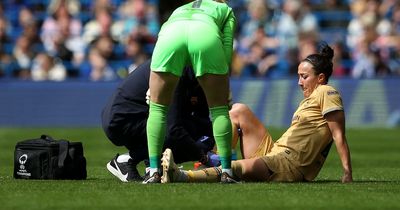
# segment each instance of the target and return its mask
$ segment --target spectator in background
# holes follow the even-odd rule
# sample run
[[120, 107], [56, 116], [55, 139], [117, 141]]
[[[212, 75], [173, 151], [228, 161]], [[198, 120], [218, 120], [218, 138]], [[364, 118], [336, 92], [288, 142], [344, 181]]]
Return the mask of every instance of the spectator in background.
[[13, 71], [13, 77], [24, 80], [31, 79], [31, 71], [33, 63], [33, 59], [36, 57], [37, 53], [44, 51], [44, 47], [40, 36], [40, 32], [39, 24], [38, 20], [34, 14], [31, 9], [24, 6], [20, 10], [18, 14], [18, 27], [21, 31], [20, 35], [16, 40], [13, 51], [13, 62], [14, 66]]
[[272, 16], [266, 4], [266, 1], [262, 0], [249, 0], [247, 4], [247, 12], [248, 18], [243, 24], [239, 33], [239, 39], [241, 43], [242, 43], [244, 47], [251, 45], [246, 43], [251, 42], [253, 35], [261, 28], [265, 33], [270, 35], [274, 32], [276, 28], [275, 24], [272, 19]]
[[267, 68], [261, 64], [263, 60], [266, 56], [266, 54], [263, 47], [257, 43], [253, 43], [252, 45], [248, 46], [248, 52], [245, 54], [239, 55], [242, 63], [243, 65], [242, 67], [241, 76], [247, 77], [250, 76], [255, 77], [262, 76], [262, 74], [266, 72]]
[[[309, 38], [316, 39], [319, 32], [318, 22], [316, 18], [307, 8], [302, 6], [300, 0], [288, 0], [283, 3], [282, 15], [279, 18], [277, 26], [276, 36], [279, 41], [279, 47], [278, 52], [279, 60], [282, 61], [281, 66], [289, 68], [289, 72], [293, 73], [297, 71], [295, 67], [298, 62], [298, 55], [299, 37], [300, 35]], [[294, 60], [287, 60], [289, 59], [296, 59]]]
[[352, 78], [373, 78], [375, 75], [375, 71], [373, 61], [373, 53], [371, 50], [367, 41], [363, 41], [365, 42], [359, 42], [357, 50], [356, 61], [351, 73]]
[[332, 75], [337, 78], [342, 77], [348, 76], [352, 67], [352, 62], [350, 58], [350, 56], [348, 52], [345, 48], [346, 48], [345, 44], [342, 42], [336, 42], [332, 44], [333, 51], [334, 49], [335, 54], [333, 58], [333, 71]]
[[367, 39], [358, 44], [359, 45], [355, 59], [355, 64], [352, 70], [352, 74], [351, 74], [353, 78], [373, 78], [378, 76], [381, 77], [388, 75], [390, 73], [390, 69], [388, 67], [381, 59], [379, 52], [376, 48], [372, 48], [370, 43]]
[[[45, 0], [41, 1], [37, 0], [8, 0], [9, 2], [13, 2], [14, 8], [11, 6], [12, 9], [17, 8], [20, 6], [24, 6], [29, 7], [29, 9], [35, 13], [36, 12], [41, 12], [46, 11], [46, 10], [49, 6], [50, 3], [51, 5], [53, 0]], [[41, 25], [41, 21], [39, 21], [40, 23]], [[65, 0], [68, 1], [70, 0]]]
[[311, 38], [300, 36], [299, 43], [299, 48], [298, 59], [298, 64], [303, 60], [309, 55], [318, 53], [318, 44], [317, 40]]
[[11, 64], [12, 59], [10, 55], [12, 47], [13, 41], [9, 35], [8, 33], [10, 28], [8, 20], [4, 16], [0, 16], [0, 77], [4, 76], [12, 71]]
[[295, 48], [290, 50], [285, 54], [281, 56], [285, 56], [284, 61], [280, 61], [280, 67], [278, 68], [285, 69], [288, 71], [288, 75], [296, 75], [297, 73], [297, 68], [301, 60], [302, 60], [308, 55], [313, 54], [317, 52], [317, 46], [318, 40], [317, 38], [313, 36], [309, 36], [309, 34], [307, 33], [299, 33], [298, 36], [298, 48]]
[[390, 19], [393, 14], [393, 11], [396, 6], [397, 5], [399, 4], [398, 0], [381, 0], [379, 8], [379, 13], [381, 17], [386, 19]]
[[129, 0], [121, 5], [119, 9], [119, 14], [121, 15], [121, 19], [115, 23], [118, 25], [120, 32], [118, 37], [118, 41], [122, 43], [126, 43], [127, 39], [133, 36], [133, 38], [142, 40], [145, 42], [142, 44], [154, 44], [155, 41], [160, 28], [158, 20], [157, 10], [156, 6], [148, 3], [144, 0]]
[[304, 8], [299, 0], [286, 0], [283, 5], [283, 12], [281, 16], [278, 21], [277, 28], [277, 36], [280, 41], [280, 45], [289, 50], [292, 49], [297, 48], [298, 44], [298, 39], [299, 33], [307, 34], [315, 36], [318, 32], [319, 28], [318, 27], [318, 23], [316, 17], [309, 11]]
[[95, 13], [96, 11], [105, 9], [112, 13], [115, 13], [117, 9], [118, 5], [115, 4], [113, 0], [93, 0], [95, 1], [91, 1], [91, 7], [90, 9]]
[[82, 36], [84, 41], [87, 45], [91, 45], [97, 39], [102, 36], [111, 36], [113, 40], [117, 40], [116, 39], [118, 31], [116, 29], [111, 11], [107, 8], [103, 7], [99, 7], [94, 11], [95, 19], [93, 19], [88, 22], [84, 25], [83, 34]]
[[112, 37], [108, 35], [103, 35], [99, 37], [98, 37], [91, 46], [91, 48], [96, 48], [102, 57], [104, 57], [107, 61], [111, 62], [119, 59], [115, 53], [114, 49], [116, 44]]
[[59, 60], [46, 53], [40, 53], [35, 57], [31, 72], [33, 81], [62, 81], [66, 79], [67, 75], [67, 73], [66, 69]]
[[400, 1], [390, 6], [390, 15], [385, 15], [386, 18], [381, 19], [378, 24], [377, 29], [378, 37], [375, 43], [380, 50], [382, 59], [383, 57], [383, 62], [388, 64], [391, 70], [391, 73], [398, 75], [400, 74]]
[[70, 72], [77, 72], [76, 68], [83, 62], [85, 46], [81, 38], [82, 26], [80, 19], [73, 17], [79, 10], [79, 2], [74, 0], [53, 0], [49, 6], [49, 16], [46, 17], [41, 29], [41, 36], [46, 52], [53, 56], [59, 57]]
[[319, 1], [316, 2], [319, 2], [312, 5], [311, 6], [312, 12], [333, 12], [330, 14], [335, 16], [334, 17], [330, 18], [326, 18], [326, 17], [319, 20], [319, 26], [322, 28], [343, 28], [347, 27], [348, 23], [348, 21], [346, 17], [336, 17], [336, 16], [345, 15], [349, 10], [349, 5], [348, 1], [340, 0], [323, 0]]
[[132, 36], [130, 36], [127, 41], [127, 43], [125, 47], [125, 53], [126, 59], [131, 61], [131, 63], [128, 69], [130, 73], [132, 71], [130, 70], [136, 69], [139, 65], [143, 63], [148, 59], [151, 57], [144, 51], [143, 46], [143, 41], [139, 39]]
[[25, 27], [33, 22], [35, 22], [37, 21], [36, 18], [32, 12], [28, 7], [22, 7], [19, 12], [18, 15], [18, 27], [24, 28]]
[[49, 14], [53, 14], [56, 10], [58, 10], [60, 6], [65, 6], [67, 9], [68, 13], [72, 16], [77, 16], [80, 11], [80, 1], [78, 0], [50, 0], [50, 2], [47, 9]]
[[352, 16], [352, 18], [349, 23], [347, 27], [346, 42], [346, 44], [349, 48], [351, 52], [355, 47], [359, 41], [360, 37], [362, 37], [364, 33], [364, 29], [362, 21], [362, 14], [363, 14], [366, 7], [365, 8], [364, 0], [355, 0], [351, 2], [350, 9]]
[[[240, 55], [241, 60], [243, 63], [242, 76], [266, 77], [268, 77], [275, 73], [276, 68], [275, 68], [279, 61], [277, 56], [274, 52], [270, 52], [266, 49], [258, 42], [254, 42], [249, 46], [248, 53]], [[261, 33], [263, 32], [258, 32]]]
[[241, 76], [271, 76], [271, 73], [277, 68], [274, 68], [279, 61], [275, 52], [278, 45], [278, 40], [270, 36], [274, 34], [275, 26], [264, 0], [250, 0], [248, 6], [249, 19], [244, 23], [239, 37], [237, 51], [238, 53], [234, 62], [239, 62], [242, 67]]
[[8, 35], [12, 32], [14, 28], [12, 22], [12, 20], [11, 22], [8, 16], [7, 18], [7, 12], [6, 14], [5, 9], [3, 5], [3, 2], [0, 2], [0, 18], [5, 22], [4, 25], [6, 26], [6, 30], [8, 34]]
[[[364, 68], [363, 73], [369, 71], [366, 66], [372, 66], [374, 73], [372, 77], [388, 75], [400, 75], [400, 2], [396, 0], [353, 0], [349, 1], [333, 0], [237, 0], [228, 2], [237, 11], [238, 29], [235, 33], [237, 39], [232, 64], [232, 76], [238, 76], [275, 77], [275, 72], [285, 76], [297, 69], [298, 57], [301, 36], [315, 36], [310, 28], [327, 27], [348, 27], [337, 40], [337, 33], [342, 33], [335, 31], [321, 34], [333, 39], [329, 41], [335, 49], [334, 40], [343, 41], [342, 37], [346, 36], [342, 48], [350, 53], [345, 59], [339, 59], [340, 50], [336, 49], [337, 55], [333, 60], [335, 62], [333, 76], [352, 75], [351, 68], [358, 61], [356, 73], [360, 71], [360, 67]], [[117, 57], [125, 63], [120, 63], [119, 69], [126, 71], [128, 59], [135, 57], [144, 57], [149, 55], [153, 48], [160, 22], [157, 18], [165, 16], [157, 9], [173, 8], [187, 1], [167, 1], [169, 2], [138, 0], [100, 0], [90, 1], [68, 0], [47, 0], [43, 2], [23, 0], [0, 1], [0, 30], [6, 33], [0, 32], [0, 75], [12, 75], [16, 66], [12, 65], [14, 60], [13, 49], [21, 35], [29, 38], [31, 50], [37, 52], [45, 50], [65, 62], [64, 66], [69, 70], [69, 74], [82, 66], [78, 65], [87, 59], [89, 44], [93, 43], [102, 34], [110, 34], [114, 42], [118, 41], [119, 53]], [[331, 10], [347, 11], [350, 7], [354, 19], [348, 24], [347, 18], [322, 18], [317, 24], [313, 24], [312, 12]], [[99, 11], [107, 11], [108, 17], [97, 18], [94, 14], [103, 13]], [[69, 18], [58, 18], [58, 10], [64, 10], [64, 16]], [[73, 26], [77, 19], [80, 23], [80, 32], [76, 32], [77, 27]], [[365, 40], [368, 44], [369, 50], [361, 52], [363, 47]], [[41, 43], [44, 37], [51, 42]], [[360, 54], [371, 51], [369, 56]], [[109, 63], [113, 66], [114, 61], [110, 59]], [[47, 8], [48, 16], [43, 15]], [[134, 67], [137, 62], [132, 60]], [[93, 15], [88, 13], [93, 10]], [[83, 41], [84, 36], [87, 41]]]
[[38, 26], [39, 24], [35, 16], [32, 11], [28, 8], [27, 7], [23, 7], [19, 12], [18, 21], [18, 27], [22, 29], [21, 35], [22, 37], [22, 35], [28, 38], [33, 45], [35, 45], [31, 47], [39, 48], [43, 48], [42, 40], [41, 39], [39, 34], [39, 30]]
[[378, 11], [379, 5], [376, 0], [354, 0], [350, 6], [353, 18], [349, 23], [347, 30], [347, 43], [346, 43], [349, 47], [350, 51], [354, 52], [360, 43], [367, 39], [368, 42], [372, 42], [375, 38], [376, 34], [375, 29], [379, 19], [379, 15]]
[[91, 81], [112, 81], [117, 79], [117, 75], [115, 73], [114, 69], [111, 68], [107, 61], [101, 54], [97, 48], [91, 48], [89, 52], [88, 58], [89, 62], [89, 67], [83, 75], [88, 79]]
[[355, 62], [351, 75], [355, 78], [373, 78], [377, 76], [385, 76], [389, 74], [390, 70], [387, 64], [389, 61], [385, 59], [385, 54], [386, 48], [379, 39], [383, 40], [386, 30], [381, 24], [379, 27], [379, 22], [381, 22], [379, 10], [380, 5], [380, 1], [376, 0], [358, 0], [353, 3], [351, 8], [355, 18], [349, 22], [347, 43], [350, 48], [352, 58]]
[[32, 67], [33, 61], [36, 55], [36, 53], [33, 49], [33, 43], [31, 39], [26, 35], [21, 35], [17, 40], [15, 45], [13, 51], [14, 69], [13, 76], [23, 80], [30, 79], [31, 77], [31, 72], [30, 72]]

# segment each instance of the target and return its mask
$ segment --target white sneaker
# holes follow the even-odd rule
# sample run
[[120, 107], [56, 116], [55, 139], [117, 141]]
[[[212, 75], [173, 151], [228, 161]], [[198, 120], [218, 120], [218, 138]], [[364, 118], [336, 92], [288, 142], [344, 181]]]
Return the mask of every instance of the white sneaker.
[[107, 168], [109, 172], [110, 172], [119, 179], [123, 182], [136, 181], [142, 181], [143, 179], [140, 175], [135, 165], [133, 165], [132, 160], [129, 155], [125, 155], [125, 154], [121, 155], [117, 154], [116, 155], [111, 161], [107, 163]]

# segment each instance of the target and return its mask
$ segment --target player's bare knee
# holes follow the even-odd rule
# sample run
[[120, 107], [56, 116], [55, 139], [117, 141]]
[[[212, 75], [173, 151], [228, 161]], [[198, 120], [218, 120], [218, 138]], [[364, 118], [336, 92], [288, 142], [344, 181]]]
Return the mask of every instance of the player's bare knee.
[[256, 176], [257, 174], [257, 180], [262, 181], [268, 181], [271, 175], [270, 170], [264, 161], [260, 158], [259, 158], [254, 161], [254, 166], [253, 166], [255, 171], [257, 171]]
[[242, 117], [243, 111], [244, 113], [247, 108], [248, 107], [244, 104], [238, 103], [234, 103], [236, 104], [233, 104], [231, 109], [229, 113], [231, 117], [231, 118], [235, 118], [238, 119], [241, 115]]

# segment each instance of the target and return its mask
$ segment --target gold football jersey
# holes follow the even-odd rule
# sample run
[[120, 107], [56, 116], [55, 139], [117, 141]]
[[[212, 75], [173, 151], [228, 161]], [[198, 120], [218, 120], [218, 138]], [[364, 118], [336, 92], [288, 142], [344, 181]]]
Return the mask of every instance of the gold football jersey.
[[341, 97], [338, 91], [332, 87], [327, 85], [319, 85], [309, 97], [302, 100], [292, 119], [291, 125], [287, 131], [277, 140], [269, 155], [280, 153], [285, 153], [288, 158], [303, 174], [306, 180], [313, 180], [318, 174], [327, 156], [332, 143], [332, 136], [326, 120], [325, 121], [324, 115], [332, 111], [343, 110], [343, 106]]

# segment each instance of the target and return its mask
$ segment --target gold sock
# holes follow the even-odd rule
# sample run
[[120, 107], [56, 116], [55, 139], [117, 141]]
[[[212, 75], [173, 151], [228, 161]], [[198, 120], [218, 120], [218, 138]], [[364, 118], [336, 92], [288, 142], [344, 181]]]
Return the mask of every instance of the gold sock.
[[188, 181], [191, 182], [219, 182], [221, 178], [221, 174], [222, 172], [220, 167], [214, 167], [212, 168], [208, 168], [200, 170], [194, 171], [191, 170], [187, 171]]

